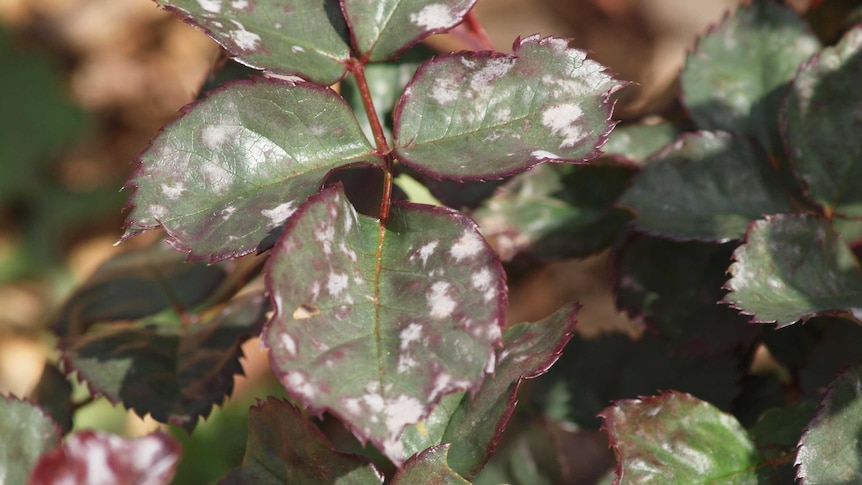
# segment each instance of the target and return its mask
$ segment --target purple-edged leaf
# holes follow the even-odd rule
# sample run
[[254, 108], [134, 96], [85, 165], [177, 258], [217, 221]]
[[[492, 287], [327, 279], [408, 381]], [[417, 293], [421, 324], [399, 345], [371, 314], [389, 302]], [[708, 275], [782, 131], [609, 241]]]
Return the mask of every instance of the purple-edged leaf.
[[245, 456], [242, 465], [229, 473], [220, 481], [219, 485], [278, 485], [285, 484], [308, 485], [326, 484], [341, 485], [381, 485], [384, 479], [365, 458], [336, 451], [324, 435], [296, 408], [287, 402], [272, 397], [250, 408], [248, 423], [249, 430]]
[[634, 223], [637, 228], [651, 233], [684, 240], [694, 239], [723, 242], [742, 237], [749, 223], [765, 215], [793, 211], [794, 207], [769, 164], [768, 156], [756, 142], [745, 137], [719, 132], [700, 132], [680, 137], [676, 142], [654, 156], [651, 162], [631, 181], [631, 186], [620, 199], [620, 204], [630, 207], [638, 213]]
[[337, 0], [155, 0], [161, 5], [178, 14], [187, 22], [200, 28], [220, 44], [238, 61], [250, 67], [280, 74], [297, 75], [322, 85], [332, 84], [342, 77], [346, 70], [344, 63], [350, 58], [350, 50], [347, 41], [347, 28]]
[[492, 454], [514, 408], [519, 384], [522, 379], [534, 378], [545, 373], [558, 358], [571, 337], [576, 321], [577, 305], [568, 305], [540, 322], [519, 324], [508, 328], [503, 334], [503, 348], [499, 355], [497, 367], [493, 375], [486, 378], [476, 395], [465, 393], [445, 397], [424, 422], [406, 428], [401, 438], [406, 456], [443, 443], [450, 443], [452, 452], [449, 459], [450, 466], [464, 476], [473, 476], [481, 469]]
[[197, 423], [199, 416], [206, 417], [214, 404], [220, 404], [233, 390], [233, 375], [243, 373], [239, 360], [242, 355], [240, 345], [251, 336], [256, 335], [263, 324], [268, 305], [262, 294], [252, 294], [233, 301], [207, 321], [190, 324], [184, 329], [178, 325], [159, 323], [143, 326], [97, 326], [81, 337], [60, 341], [66, 373], [76, 371], [79, 379], [86, 382], [92, 391], [114, 402], [121, 402], [144, 417], [148, 412], [157, 421], [174, 423], [190, 431]]
[[820, 407], [800, 440], [796, 459], [797, 475], [802, 484], [843, 484], [858, 483], [862, 475], [862, 451], [859, 446], [859, 431], [862, 426], [862, 367], [856, 366], [839, 376], [833, 383], [821, 402]]
[[174, 475], [181, 453], [180, 445], [166, 434], [160, 431], [140, 438], [130, 439], [94, 431], [81, 431], [69, 436], [61, 446], [43, 456], [39, 461], [27, 485], [64, 485], [73, 483], [77, 485], [165, 485], [170, 483]]
[[609, 155], [618, 155], [641, 166], [648, 157], [663, 147], [673, 142], [681, 132], [675, 124], [662, 120], [661, 122], [652, 124], [629, 124], [617, 126], [609, 136], [606, 144], [602, 147], [602, 151]]
[[678, 242], [644, 236], [631, 239], [622, 249], [617, 264], [618, 276], [615, 285], [617, 306], [633, 316], [640, 317], [678, 352], [684, 355], [714, 355], [740, 348], [760, 333], [758, 328], [749, 324], [748, 318], [733, 309], [719, 303], [726, 291], [722, 289], [735, 245], [729, 244], [721, 245], [698, 242]]
[[589, 256], [610, 246], [632, 217], [629, 211], [612, 206], [617, 198], [625, 189], [634, 172], [633, 167], [613, 162], [598, 161], [588, 165], [541, 165], [515, 177], [504, 185], [473, 214], [484, 234], [503, 260], [509, 260], [520, 252], [527, 252], [540, 259], [560, 259]]
[[709, 403], [680, 392], [670, 392], [663, 395], [619, 401], [601, 413], [612, 445], [618, 456], [617, 483], [704, 483], [771, 484], [770, 473], [763, 463], [763, 459], [745, 430], [734, 417], [721, 411]]
[[825, 219], [801, 215], [781, 215], [754, 222], [746, 237], [746, 243], [737, 249], [734, 255], [735, 262], [730, 267], [731, 278], [726, 286], [731, 290], [724, 300], [761, 323], [775, 322], [782, 327], [818, 314], [833, 312], [858, 312], [862, 305], [862, 272], [854, 255]]
[[831, 212], [852, 217], [862, 217], [862, 192], [856, 189], [862, 184], [862, 138], [858, 135], [862, 129], [862, 92], [859, 88], [859, 80], [862, 76], [862, 24], [850, 30], [836, 46], [825, 49], [802, 68], [793, 84], [781, 116], [781, 124], [792, 163], [799, 177], [808, 187], [809, 196]]
[[477, 0], [442, 0], [431, 2], [424, 0], [382, 0], [375, 2], [364, 0], [341, 0], [342, 7], [348, 22], [356, 51], [364, 58], [376, 62], [387, 60], [433, 33], [445, 32], [461, 22]]
[[29, 402], [6, 396], [0, 395], [0, 436], [4, 437], [0, 441], [0, 482], [11, 484], [24, 484], [40, 456], [57, 446], [60, 439], [60, 431], [57, 426], [47, 414], [37, 406]]
[[451, 447], [447, 444], [430, 448], [421, 453], [410, 458], [395, 475], [392, 481], [392, 485], [411, 485], [415, 484], [440, 485], [469, 485], [470, 483], [451, 469], [448, 463], [448, 454]]
[[181, 118], [167, 126], [140, 158], [140, 167], [129, 183], [137, 189], [129, 201], [134, 207], [126, 222], [127, 228], [123, 239], [160, 225], [166, 229], [171, 244], [194, 259], [218, 260], [252, 253], [270, 232], [279, 230], [284, 222], [307, 197], [319, 190], [326, 175], [334, 168], [359, 162], [378, 163], [349, 106], [333, 91], [310, 84], [258, 79], [252, 82], [234, 83], [189, 108]]
[[772, 1], [758, 1], [738, 9], [718, 26], [699, 39], [697, 47], [688, 57], [681, 78], [684, 101], [698, 126], [702, 129], [736, 131], [756, 136], [763, 146], [768, 147], [772, 153], [779, 153], [782, 149], [776, 123], [780, 103], [786, 91], [786, 84], [791, 80], [801, 64], [820, 49], [819, 42], [795, 12], [789, 7], [783, 7]]
[[310, 199], [289, 222], [268, 263], [267, 283], [276, 311], [263, 332], [263, 342], [271, 349], [270, 358], [274, 370], [290, 393], [316, 412], [331, 411], [347, 423], [360, 440], [370, 440], [397, 464], [405, 458], [399, 437], [405, 426], [423, 420], [442, 396], [458, 391], [475, 390], [495, 365], [494, 347], [500, 344], [507, 292], [501, 265], [470, 219], [447, 209], [404, 203], [394, 205], [385, 229], [376, 219], [357, 214], [337, 185]]
[[441, 178], [457, 180], [495, 179], [520, 172], [542, 161], [581, 162], [596, 157], [614, 124], [610, 119], [613, 104], [607, 97], [625, 84], [613, 79], [600, 64], [586, 58], [586, 53], [569, 47], [566, 39], [531, 36], [516, 43], [512, 55], [485, 52], [475, 53], [465, 52], [437, 57], [420, 67], [396, 108], [394, 128], [396, 154], [400, 161], [416, 170]]

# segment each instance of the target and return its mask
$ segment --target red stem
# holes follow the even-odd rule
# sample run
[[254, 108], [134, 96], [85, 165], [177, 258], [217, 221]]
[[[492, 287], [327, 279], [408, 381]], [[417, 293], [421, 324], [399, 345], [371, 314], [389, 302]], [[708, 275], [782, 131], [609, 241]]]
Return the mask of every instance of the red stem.
[[494, 46], [493, 44], [475, 13], [475, 9], [471, 9], [465, 17], [465, 22], [464, 22], [468, 29], [473, 35], [482, 47], [483, 49], [494, 51]]

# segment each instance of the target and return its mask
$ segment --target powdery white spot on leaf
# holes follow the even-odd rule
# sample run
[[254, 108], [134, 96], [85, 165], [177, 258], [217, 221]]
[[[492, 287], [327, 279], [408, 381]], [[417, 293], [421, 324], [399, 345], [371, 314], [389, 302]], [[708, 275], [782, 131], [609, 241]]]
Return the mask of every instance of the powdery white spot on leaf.
[[466, 230], [462, 235], [460, 239], [454, 243], [450, 250], [450, 254], [459, 262], [464, 259], [479, 254], [483, 247], [481, 237], [473, 231]]
[[431, 93], [431, 98], [438, 103], [442, 105], [447, 105], [453, 103], [459, 99], [458, 85], [453, 78], [442, 78], [437, 81], [432, 88]]
[[439, 241], [435, 240], [424, 245], [420, 248], [419, 252], [419, 256], [422, 261], [423, 266], [425, 266], [429, 257], [434, 253], [436, 249], [439, 244]]
[[295, 340], [289, 335], [284, 332], [281, 336], [281, 343], [283, 347], [291, 356], [295, 356], [297, 348]]
[[306, 50], [302, 47], [297, 45], [295, 45], [291, 47], [291, 51], [295, 53], [298, 53], [303, 52]]
[[410, 344], [420, 339], [422, 331], [422, 326], [416, 323], [411, 323], [403, 330], [401, 332], [399, 336], [401, 340], [400, 347], [401, 350], [406, 350]]
[[159, 220], [163, 220], [168, 213], [168, 209], [164, 206], [160, 205], [154, 205], [156, 204], [148, 206], [148, 211], [155, 219]]
[[234, 180], [233, 175], [222, 167], [211, 163], [205, 163], [201, 168], [205, 181], [216, 194], [223, 194], [232, 184]]
[[212, 151], [219, 151], [223, 145], [236, 139], [242, 130], [242, 126], [222, 124], [216, 125], [208, 125], [203, 127], [201, 131], [201, 138], [203, 143], [206, 148]]
[[473, 75], [470, 85], [473, 90], [478, 92], [482, 92], [488, 88], [493, 81], [500, 78], [510, 71], [515, 64], [516, 59], [509, 57], [502, 57], [489, 59], [485, 66]]
[[291, 216], [295, 210], [293, 206], [295, 204], [291, 201], [280, 204], [274, 208], [262, 210], [261, 215], [268, 218], [270, 221], [269, 227], [275, 227], [281, 224]]
[[456, 303], [447, 293], [451, 285], [449, 283], [438, 281], [433, 284], [430, 292], [426, 295], [428, 306], [430, 309], [430, 313], [433, 318], [440, 319], [450, 316], [455, 309]]
[[565, 103], [550, 107], [542, 114], [542, 124], [549, 129], [555, 134], [564, 138], [560, 145], [560, 148], [565, 148], [573, 146], [584, 138], [584, 133], [582, 128], [575, 123], [580, 119], [583, 114], [581, 108], [574, 104], [569, 103]]
[[449, 7], [444, 4], [435, 4], [425, 6], [422, 10], [409, 16], [411, 22], [420, 27], [431, 30], [446, 28], [455, 23], [457, 19], [453, 16]]
[[293, 391], [309, 399], [313, 399], [316, 394], [314, 387], [308, 380], [304, 373], [297, 371], [292, 371], [287, 374], [286, 382]]
[[237, 208], [233, 206], [229, 206], [224, 208], [221, 212], [222, 220], [226, 221], [231, 218], [231, 216], [236, 212]]
[[161, 186], [162, 193], [170, 200], [177, 200], [182, 194], [185, 190], [185, 186], [182, 182], [178, 182], [172, 185], [162, 183]]
[[395, 399], [387, 403], [385, 411], [386, 415], [386, 425], [391, 435], [396, 436], [402, 431], [405, 426], [418, 422], [424, 413], [424, 406], [416, 399], [407, 395], [400, 395]]
[[244, 9], [248, 8], [249, 5], [247, 0], [235, 0], [231, 2], [231, 6], [235, 9]]
[[231, 22], [238, 28], [230, 32], [230, 37], [239, 48], [247, 51], [256, 49], [261, 40], [260, 36], [252, 32], [247, 31], [244, 26], [244, 25], [237, 21], [231, 19]]
[[349, 282], [348, 274], [340, 273], [330, 272], [328, 278], [327, 285], [327, 289], [330, 295], [336, 297], [340, 295], [347, 287]]
[[198, 4], [206, 11], [212, 13], [221, 13], [222, 1], [220, 0], [198, 0]]
[[538, 150], [531, 152], [531, 156], [537, 159], [563, 159], [560, 156], [551, 152], [543, 150]]

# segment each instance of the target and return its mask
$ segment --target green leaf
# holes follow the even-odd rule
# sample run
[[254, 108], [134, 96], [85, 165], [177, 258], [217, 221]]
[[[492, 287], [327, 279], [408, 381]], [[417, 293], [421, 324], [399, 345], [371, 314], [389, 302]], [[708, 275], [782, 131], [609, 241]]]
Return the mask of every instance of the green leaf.
[[423, 420], [441, 397], [454, 392], [477, 389], [486, 374], [495, 368], [494, 347], [500, 343], [507, 294], [502, 267], [472, 221], [456, 212], [441, 208], [404, 203], [395, 205], [384, 228], [378, 220], [357, 214], [337, 185], [310, 199], [289, 222], [268, 263], [267, 284], [276, 311], [263, 333], [263, 342], [269, 349], [273, 368], [286, 388], [314, 412], [331, 411], [348, 424], [360, 440], [369, 440], [398, 465], [406, 458], [399, 437], [405, 426]]
[[545, 373], [558, 358], [573, 332], [578, 305], [568, 305], [540, 322], [519, 324], [508, 328], [503, 334], [503, 348], [499, 355], [496, 369], [493, 375], [486, 378], [479, 390], [473, 395], [465, 393], [445, 397], [425, 420], [418, 424], [406, 428], [401, 438], [406, 456], [443, 443], [450, 443], [452, 452], [449, 462], [453, 469], [465, 476], [472, 476], [479, 472], [492, 454], [514, 410], [519, 385], [522, 379], [531, 379]]
[[797, 467], [797, 476], [803, 484], [847, 484], [858, 483], [862, 473], [862, 452], [859, 447], [859, 431], [862, 426], [862, 368], [856, 366], [838, 377], [834, 382], [820, 404], [820, 408], [800, 440], [796, 461]]
[[395, 152], [401, 162], [421, 172], [441, 178], [457, 180], [497, 179], [520, 172], [542, 161], [581, 162], [596, 157], [614, 124], [610, 119], [613, 104], [607, 97], [624, 85], [610, 76], [600, 64], [588, 59], [583, 51], [570, 48], [566, 39], [531, 36], [516, 43], [513, 54], [509, 55], [488, 52], [474, 53], [465, 52], [437, 57], [420, 67], [395, 110]]
[[731, 278], [727, 285], [731, 291], [723, 300], [751, 316], [755, 322], [764, 323], [775, 322], [781, 327], [827, 312], [850, 312], [856, 314], [862, 306], [862, 272], [853, 254], [825, 219], [802, 215], [782, 215], [755, 222], [750, 229], [745, 242], [734, 254], [735, 261], [730, 268]]
[[763, 414], [754, 426], [748, 430], [757, 447], [764, 455], [768, 459], [778, 458], [789, 453], [795, 453], [799, 441], [804, 429], [816, 411], [817, 406], [815, 401], [805, 400], [786, 407], [772, 409]]
[[756, 142], [745, 137], [719, 132], [700, 132], [680, 137], [675, 143], [654, 156], [652, 161], [632, 180], [631, 186], [620, 199], [620, 204], [631, 207], [638, 213], [634, 223], [637, 228], [651, 233], [683, 240], [693, 239], [722, 242], [743, 237], [749, 222], [765, 215], [793, 211], [794, 207], [768, 163], [768, 157]]
[[300, 76], [310, 81], [323, 85], [333, 84], [341, 78], [346, 71], [345, 64], [351, 55], [347, 40], [347, 27], [337, 0], [156, 0], [159, 4], [176, 13], [189, 23], [198, 27], [220, 44], [239, 62], [250, 67], [274, 73]]
[[79, 379], [85, 382], [95, 394], [104, 396], [114, 403], [121, 402], [142, 416], [149, 414], [157, 421], [174, 423], [190, 431], [196, 426], [199, 416], [206, 417], [214, 404], [219, 404], [233, 391], [234, 374], [242, 374], [240, 345], [251, 336], [256, 335], [264, 321], [268, 307], [262, 294], [252, 294], [236, 299], [209, 319], [188, 325], [185, 329], [177, 325], [153, 324], [138, 327], [124, 325], [96, 326], [81, 337], [61, 340], [66, 374], [76, 371]]
[[757, 1], [738, 9], [718, 26], [699, 39], [697, 47], [688, 57], [681, 78], [684, 102], [698, 126], [703, 129], [741, 132], [755, 136], [773, 154], [783, 153], [783, 149], [776, 122], [780, 104], [786, 91], [786, 86], [796, 73], [800, 64], [818, 51], [820, 47], [817, 39], [793, 10], [771, 1]]
[[449, 445], [445, 444], [431, 448], [407, 460], [393, 478], [392, 485], [411, 485], [420, 483], [430, 485], [469, 485], [469, 482], [459, 475], [449, 467], [448, 460]]
[[228, 474], [220, 481], [219, 485], [316, 485], [320, 484], [345, 485], [381, 485], [384, 479], [367, 460], [361, 457], [338, 452], [316, 426], [303, 416], [299, 410], [287, 402], [270, 397], [250, 409], [248, 423], [248, 442], [242, 465]]
[[647, 158], [658, 150], [674, 141], [681, 132], [679, 128], [673, 123], [663, 120], [657, 123], [651, 123], [627, 124], [616, 127], [609, 137], [602, 149], [607, 155], [618, 155], [641, 166]]
[[862, 127], [862, 96], [858, 82], [862, 74], [862, 25], [849, 31], [836, 46], [825, 49], [803, 67], [795, 80], [781, 116], [781, 124], [787, 143], [790, 158], [799, 178], [808, 186], [808, 195], [830, 212], [851, 217], [862, 217], [862, 192], [856, 189], [862, 182], [862, 139], [858, 136]]
[[0, 435], [5, 438], [0, 440], [0, 482], [11, 484], [22, 484], [26, 482], [39, 457], [59, 444], [60, 434], [58, 427], [44, 411], [34, 404], [12, 397], [0, 396]]
[[369, 2], [365, 0], [341, 0], [342, 7], [348, 22], [356, 51], [363, 57], [372, 62], [386, 61], [431, 34], [445, 32], [460, 23], [477, 0], [441, 0], [437, 2], [430, 2], [426, 0], [383, 0], [376, 2]]
[[504, 260], [509, 260], [522, 251], [541, 259], [560, 259], [582, 257], [597, 253], [611, 245], [632, 217], [628, 211], [612, 206], [617, 198], [625, 189], [634, 171], [633, 167], [613, 162], [595, 162], [589, 165], [541, 165], [515, 177], [509, 182], [499, 188], [493, 197], [485, 201], [473, 215], [485, 236]]
[[75, 411], [75, 406], [72, 401], [72, 385], [56, 366], [46, 361], [40, 380], [30, 396], [30, 400], [49, 414], [63, 435], [71, 430], [73, 425], [73, 415]]
[[674, 484], [709, 483], [748, 484], [772, 484], [768, 469], [762, 468], [763, 459], [746, 432], [735, 418], [722, 412], [710, 404], [685, 393], [671, 392], [662, 395], [618, 402], [603, 411], [604, 424], [619, 460], [617, 472], [619, 483], [651, 483]]
[[169, 233], [168, 243], [195, 259], [219, 260], [252, 253], [270, 231], [278, 231], [289, 216], [308, 196], [318, 191], [327, 174], [334, 168], [355, 163], [379, 163], [348, 105], [334, 91], [309, 84], [259, 79], [252, 82], [234, 83], [187, 109], [185, 115], [166, 127], [140, 158], [140, 167], [128, 184], [137, 188], [129, 203], [135, 207], [127, 219], [124, 240], [143, 231], [161, 226]]

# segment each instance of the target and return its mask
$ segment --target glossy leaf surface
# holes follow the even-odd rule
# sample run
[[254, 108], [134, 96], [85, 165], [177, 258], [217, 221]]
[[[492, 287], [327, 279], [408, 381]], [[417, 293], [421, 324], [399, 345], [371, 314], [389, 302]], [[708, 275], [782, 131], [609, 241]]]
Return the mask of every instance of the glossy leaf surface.
[[862, 167], [859, 162], [862, 157], [862, 139], [858, 136], [862, 128], [862, 93], [859, 88], [859, 80], [862, 76], [862, 25], [849, 31], [838, 45], [826, 49], [803, 67], [793, 84], [781, 118], [791, 160], [799, 177], [807, 186], [810, 197], [831, 212], [853, 217], [862, 217], [862, 192], [856, 189], [862, 184]]
[[507, 328], [503, 336], [503, 348], [499, 355], [497, 367], [493, 376], [488, 376], [477, 393], [447, 396], [422, 423], [407, 428], [401, 438], [407, 455], [444, 443], [451, 443], [449, 465], [463, 476], [473, 476], [481, 469], [492, 454], [514, 408], [520, 380], [534, 378], [546, 372], [560, 356], [563, 348], [571, 337], [576, 321], [577, 307], [571, 305], [562, 308], [544, 320], [534, 323], [524, 323]]
[[150, 435], [134, 439], [129, 439], [93, 431], [81, 431], [69, 436], [61, 446], [45, 455], [40, 459], [28, 483], [30, 485], [64, 485], [72, 483], [79, 485], [102, 485], [108, 483], [115, 485], [166, 485], [171, 483], [181, 452], [179, 445], [172, 439], [162, 432], [158, 431]]
[[337, 185], [311, 198], [288, 224], [268, 263], [267, 283], [276, 311], [262, 334], [274, 370], [289, 391], [315, 412], [329, 410], [345, 421], [360, 440], [370, 440], [397, 464], [405, 459], [399, 437], [405, 426], [422, 420], [443, 395], [477, 388], [495, 363], [494, 347], [499, 345], [505, 314], [506, 291], [503, 269], [472, 221], [450, 210], [412, 204], [396, 204], [385, 228], [375, 219], [357, 214]]
[[194, 259], [218, 260], [252, 253], [270, 232], [276, 231], [303, 201], [318, 190], [329, 171], [340, 166], [361, 162], [378, 163], [350, 108], [335, 92], [309, 84], [258, 79], [252, 82], [235, 83], [188, 108], [184, 116], [167, 126], [140, 158], [140, 167], [128, 184], [137, 188], [129, 203], [135, 207], [128, 218], [124, 238], [162, 225], [169, 234], [168, 242]]
[[754, 142], [746, 138], [723, 133], [700, 132], [692, 135], [685, 135], [672, 145], [654, 156], [652, 161], [632, 180], [631, 186], [620, 199], [620, 204], [630, 207], [636, 211], [635, 226], [644, 231], [677, 239], [696, 239], [722, 242], [742, 237], [749, 223], [767, 214], [790, 212], [793, 208], [788, 196], [783, 190], [774, 172], [770, 169], [766, 153]]
[[542, 161], [578, 162], [595, 158], [614, 124], [609, 120], [613, 106], [607, 96], [624, 85], [606, 73], [603, 66], [587, 58], [583, 51], [569, 48], [565, 39], [532, 36], [517, 42], [511, 55], [488, 53], [460, 53], [438, 57], [420, 67], [396, 109], [394, 126], [396, 154], [400, 161], [417, 170], [441, 178], [456, 180], [495, 179], [520, 172]]
[[5, 438], [0, 440], [0, 482], [21, 484], [25, 483], [40, 456], [58, 445], [60, 438], [60, 430], [47, 414], [34, 404], [12, 397], [0, 396], [0, 435]]
[[268, 306], [263, 296], [252, 294], [235, 300], [208, 320], [190, 325], [184, 330], [175, 324], [157, 322], [143, 326], [112, 326], [98, 327], [78, 338], [61, 341], [66, 374], [76, 371], [79, 379], [86, 382], [92, 391], [114, 402], [121, 402], [143, 417], [148, 413], [157, 421], [174, 423], [190, 431], [196, 426], [199, 416], [206, 417], [214, 404], [219, 404], [233, 391], [233, 375], [243, 373], [239, 360], [242, 354], [240, 344], [258, 332], [263, 323]]
[[718, 26], [699, 39], [697, 47], [688, 57], [682, 75], [683, 99], [696, 123], [702, 129], [742, 132], [754, 136], [775, 154], [783, 150], [777, 129], [776, 117], [788, 83], [793, 77], [802, 63], [819, 50], [819, 42], [793, 10], [770, 1], [754, 1], [750, 5], [739, 8]]
[[238, 61], [248, 66], [274, 73], [300, 76], [310, 81], [325, 85], [335, 83], [346, 71], [344, 64], [350, 54], [347, 38], [347, 28], [337, 0], [155, 0], [160, 4], [179, 14], [186, 21], [200, 28], [220, 44]]
[[753, 317], [756, 322], [777, 322], [779, 327], [791, 324], [801, 319], [805, 320], [820, 313], [835, 312], [857, 312], [862, 306], [862, 272], [855, 257], [826, 220], [814, 217], [786, 215], [767, 218], [753, 224], [746, 238], [746, 243], [734, 252], [735, 261], [730, 268], [731, 278], [727, 285], [731, 291], [724, 300]]
[[423, 0], [383, 0], [372, 2], [365, 0], [340, 0], [349, 24], [355, 47], [362, 57], [374, 62], [384, 61], [423, 39], [432, 33], [445, 32], [461, 22], [476, 0], [441, 0], [434, 2]]
[[450, 449], [449, 445], [441, 445], [429, 449], [409, 459], [393, 478], [392, 485], [411, 485], [420, 483], [430, 485], [466, 485], [470, 483], [450, 468], [447, 461], [447, 456]]
[[381, 485], [384, 480], [367, 460], [359, 456], [338, 452], [316, 426], [309, 421], [299, 410], [287, 402], [270, 398], [251, 408], [248, 423], [249, 429], [246, 453], [241, 467], [232, 471], [220, 481], [220, 485], [278, 485], [285, 484], [308, 485], [325, 484], [340, 485]]
[[697, 483], [772, 484], [768, 471], [758, 467], [763, 459], [748, 435], [736, 419], [707, 403], [685, 393], [673, 392], [657, 396], [621, 401], [603, 411], [604, 425], [619, 458], [618, 483]]

